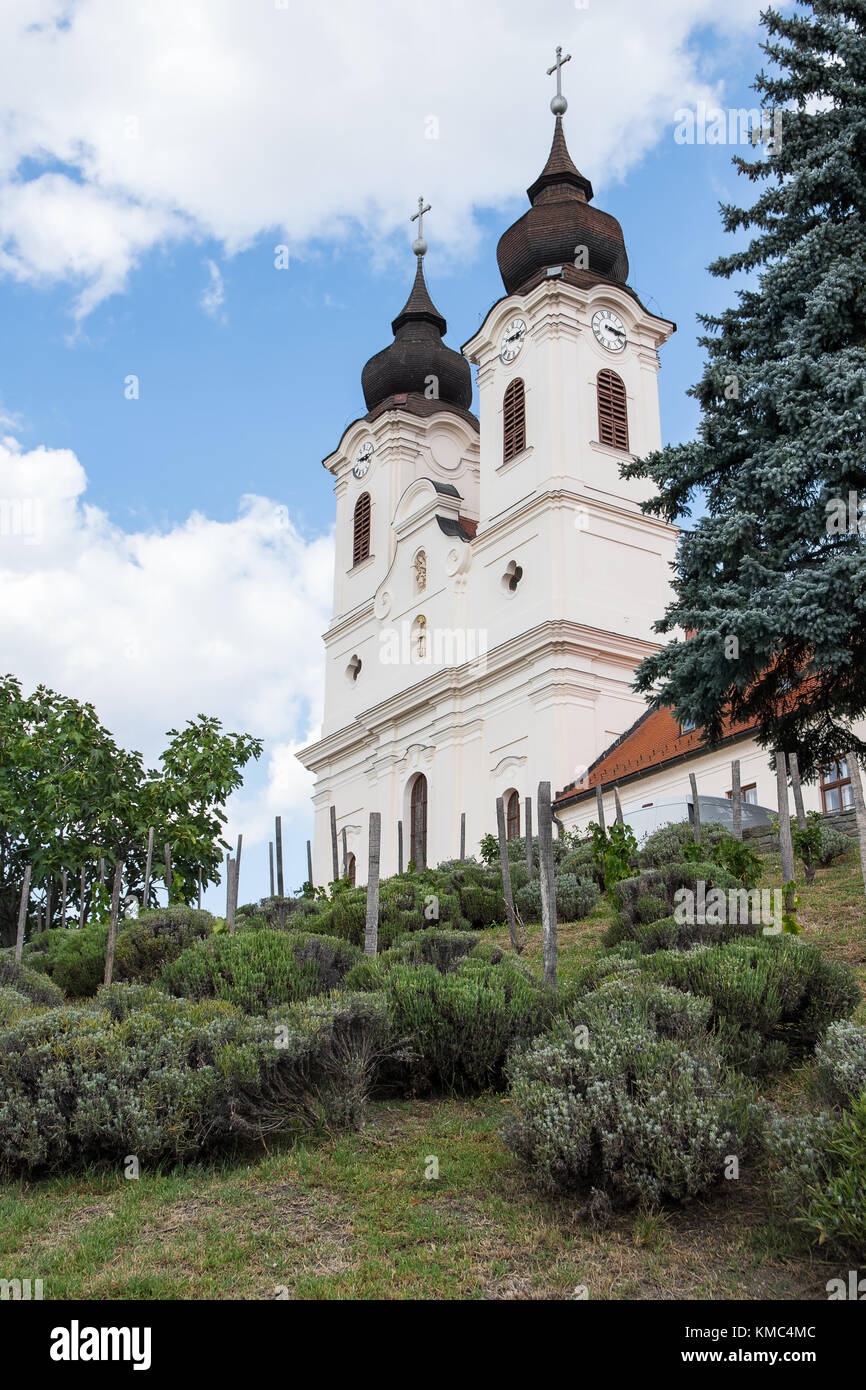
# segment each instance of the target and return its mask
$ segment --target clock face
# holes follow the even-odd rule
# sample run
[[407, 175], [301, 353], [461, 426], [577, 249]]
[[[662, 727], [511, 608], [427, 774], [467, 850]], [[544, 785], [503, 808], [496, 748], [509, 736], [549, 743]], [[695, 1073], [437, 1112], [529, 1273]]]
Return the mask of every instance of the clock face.
[[371, 441], [366, 441], [358, 450], [352, 470], [354, 477], [360, 479], [364, 477], [368, 471], [374, 450], [373, 445]]
[[510, 363], [517, 357], [522, 347], [527, 330], [527, 326], [525, 320], [519, 317], [515, 317], [507, 325], [502, 336], [500, 348], [500, 360], [504, 363]]
[[614, 311], [606, 309], [600, 309], [592, 317], [592, 328], [597, 341], [607, 350], [613, 352], [621, 352], [626, 347], [628, 339], [623, 322]]

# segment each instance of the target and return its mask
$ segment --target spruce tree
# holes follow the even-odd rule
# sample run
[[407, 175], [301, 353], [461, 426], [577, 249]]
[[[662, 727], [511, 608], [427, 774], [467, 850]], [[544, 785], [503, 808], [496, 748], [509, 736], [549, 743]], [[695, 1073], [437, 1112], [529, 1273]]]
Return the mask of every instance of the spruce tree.
[[707, 355], [703, 378], [692, 390], [703, 412], [697, 439], [624, 466], [623, 475], [652, 478], [659, 494], [643, 508], [678, 523], [702, 494], [707, 512], [682, 533], [671, 604], [655, 629], [663, 634], [681, 628], [689, 639], [672, 641], [638, 668], [635, 687], [703, 727], [711, 744], [722, 735], [725, 715], [755, 722], [761, 745], [796, 752], [803, 777], [812, 777], [820, 765], [866, 745], [851, 734], [851, 724], [866, 713], [866, 155], [866, 0], [798, 0], [799, 12], [787, 17], [769, 9], [761, 18], [769, 38], [761, 45], [773, 68], [755, 79], [764, 112], [774, 112], [776, 136], [762, 151], [733, 162], [758, 191], [750, 208], [721, 205], [725, 230], [753, 232], [749, 244], [709, 266], [713, 276], [751, 275], [732, 307], [718, 316], [699, 316]]

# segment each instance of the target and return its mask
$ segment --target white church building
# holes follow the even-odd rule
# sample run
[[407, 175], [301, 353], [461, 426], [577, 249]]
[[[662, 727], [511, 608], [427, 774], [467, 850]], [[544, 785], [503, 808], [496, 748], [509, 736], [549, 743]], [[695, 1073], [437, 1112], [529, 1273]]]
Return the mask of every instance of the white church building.
[[[732, 755], [763, 770], [743, 779], [746, 799], [773, 804], [774, 776], [747, 731], [737, 730], [737, 750], [700, 751], [698, 736], [676, 729], [685, 744], [668, 758], [645, 747], [647, 705], [631, 688], [635, 667], [659, 646], [652, 625], [666, 608], [678, 530], [639, 510], [652, 485], [620, 477], [619, 464], [662, 446], [658, 391], [659, 353], [676, 326], [648, 310], [627, 283], [628, 262], [622, 229], [613, 217], [593, 206], [593, 188], [570, 159], [563, 127], [564, 97], [551, 101], [556, 123], [548, 162], [528, 190], [530, 208], [501, 236], [496, 253], [505, 291], [460, 353], [445, 345], [446, 323], [432, 302], [424, 277], [423, 203], [419, 201], [416, 276], [406, 305], [392, 322], [393, 340], [362, 369], [366, 413], [349, 426], [324, 465], [335, 478], [336, 538], [333, 615], [326, 633], [325, 714], [320, 738], [298, 755], [315, 775], [313, 877], [319, 885], [333, 879], [332, 818], [341, 844], [344, 829], [350, 876], [365, 879], [369, 812], [382, 813], [381, 874], [398, 872], [398, 834], [402, 834], [402, 863], [431, 864], [459, 856], [463, 814], [467, 854], [477, 854], [482, 835], [496, 828], [496, 798], [505, 798], [509, 836], [521, 834], [524, 801], [543, 779], [558, 793], [555, 812], [567, 826], [595, 819], [595, 785], [620, 783], [624, 814], [674, 787], [689, 787], [681, 753], [699, 757], [707, 794], [729, 794]], [[593, 775], [636, 726], [645, 731], [627, 772]], [[477, 369], [479, 415], [473, 415], [471, 365]], [[820, 807], [819, 790], [806, 788], [807, 805]]]

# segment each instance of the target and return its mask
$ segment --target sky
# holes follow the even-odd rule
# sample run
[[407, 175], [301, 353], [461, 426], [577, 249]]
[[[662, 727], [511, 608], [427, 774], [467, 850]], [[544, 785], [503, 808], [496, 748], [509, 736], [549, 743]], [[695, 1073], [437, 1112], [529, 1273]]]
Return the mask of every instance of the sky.
[[[2, 0], [0, 25], [0, 669], [91, 703], [118, 740], [156, 763], [168, 731], [202, 711], [265, 740], [264, 754], [229, 805], [229, 838], [244, 831], [241, 902], [268, 892], [267, 849], [275, 814], [282, 814], [287, 884], [301, 885], [311, 824], [310, 778], [293, 754], [317, 735], [323, 689], [323, 643], [332, 590], [333, 480], [320, 464], [364, 407], [359, 381], [364, 362], [391, 340], [390, 322], [405, 302], [415, 270], [410, 215], [425, 195], [426, 279], [456, 348], [468, 339], [503, 292], [495, 257], [497, 238], [528, 206], [525, 190], [545, 164], [552, 132], [550, 66], [558, 43], [573, 57], [563, 69], [569, 153], [625, 232], [631, 284], [648, 307], [679, 325], [661, 360], [662, 437], [672, 443], [694, 434], [698, 409], [685, 392], [701, 375], [696, 316], [730, 303], [735, 286], [708, 276], [706, 266], [734, 243], [722, 231], [717, 205], [753, 196], [730, 162], [749, 146], [681, 141], [683, 110], [755, 108], [754, 76], [763, 64], [758, 0], [533, 0], [441, 0], [430, 6], [379, 0], [19, 0]], [[219, 911], [225, 892], [213, 888], [206, 904]]]

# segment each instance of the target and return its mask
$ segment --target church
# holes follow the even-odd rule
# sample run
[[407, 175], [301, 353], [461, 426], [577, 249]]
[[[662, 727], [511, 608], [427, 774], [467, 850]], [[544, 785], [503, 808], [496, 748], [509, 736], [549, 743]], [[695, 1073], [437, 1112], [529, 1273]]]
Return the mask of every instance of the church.
[[[496, 829], [496, 799], [504, 798], [509, 838], [524, 833], [525, 798], [549, 780], [562, 824], [583, 826], [596, 816], [596, 787], [622, 782], [624, 815], [674, 786], [688, 788], [688, 755], [703, 758], [702, 781], [710, 794], [730, 794], [730, 757], [752, 758], [763, 774], [745, 782], [744, 798], [773, 806], [775, 777], [747, 729], [730, 731], [737, 750], [703, 751], [698, 732], [673, 726], [669, 711], [651, 712], [631, 687], [636, 665], [659, 646], [652, 627], [667, 605], [678, 529], [639, 510], [652, 485], [620, 478], [620, 463], [662, 447], [658, 391], [659, 353], [677, 326], [649, 311], [628, 284], [629, 266], [622, 226], [594, 204], [592, 182], [577, 169], [567, 149], [559, 49], [548, 160], [527, 190], [529, 208], [501, 235], [496, 254], [504, 291], [460, 352], [445, 343], [446, 325], [425, 282], [424, 202], [418, 200], [415, 284], [392, 324], [393, 341], [369, 360], [360, 375], [367, 412], [348, 427], [324, 465], [334, 477], [336, 536], [333, 614], [327, 632], [324, 716], [321, 737], [298, 755], [315, 777], [313, 876], [318, 885], [333, 879], [333, 825], [350, 879], [365, 880], [369, 812], [382, 814], [381, 875], [446, 860], [477, 853], [481, 836]], [[472, 366], [477, 371], [478, 415], [472, 414]]]

